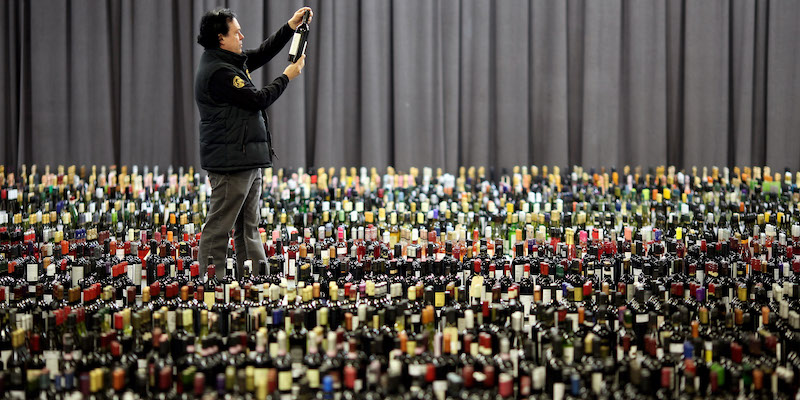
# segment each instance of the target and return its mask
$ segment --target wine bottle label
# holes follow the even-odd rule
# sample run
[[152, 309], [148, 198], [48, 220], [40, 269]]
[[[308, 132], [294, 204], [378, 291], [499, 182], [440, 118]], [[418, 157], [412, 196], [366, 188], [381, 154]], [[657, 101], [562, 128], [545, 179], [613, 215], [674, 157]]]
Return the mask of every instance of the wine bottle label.
[[39, 279], [38, 264], [27, 264], [26, 268], [27, 274], [27, 281], [30, 282], [38, 282]]
[[288, 261], [288, 274], [291, 278], [292, 277], [296, 276], [296, 260], [291, 258]]
[[82, 266], [75, 265], [72, 269], [72, 275], [71, 273], [72, 281], [72, 285], [73, 287], [78, 286], [78, 282], [84, 278], [84, 267]]
[[175, 332], [176, 328], [176, 312], [174, 311], [168, 311], [167, 314], [167, 325], [169, 332]]
[[266, 388], [266, 383], [268, 379], [268, 369], [266, 368], [255, 368], [254, 371], [254, 379], [256, 383], [263, 382], [265, 386], [265, 390]]
[[309, 387], [313, 389], [319, 388], [319, 370], [317, 369], [308, 369], [306, 373], [308, 380]]
[[59, 351], [51, 350], [47, 350], [43, 352], [43, 357], [45, 361], [46, 367], [51, 371], [59, 371], [59, 367], [60, 353]]
[[570, 364], [573, 362], [574, 358], [574, 347], [570, 346], [565, 346], [563, 349], [563, 359], [566, 364]]
[[437, 399], [444, 399], [447, 389], [448, 384], [447, 381], [443, 380], [437, 380], [433, 382], [432, 387], [434, 393], [437, 397]]
[[543, 304], [549, 304], [551, 301], [552, 297], [552, 293], [551, 288], [547, 287], [542, 289], [542, 300]]
[[215, 292], [213, 291], [205, 291], [204, 293], [203, 300], [209, 310], [211, 309], [215, 302]]
[[445, 293], [443, 292], [436, 292], [435, 295], [435, 302], [434, 307], [439, 308], [444, 307], [445, 303]]
[[274, 343], [270, 343], [269, 347], [269, 351], [270, 355], [272, 358], [276, 358], [278, 354], [279, 347], [277, 342], [272, 342]]
[[533, 302], [533, 296], [531, 295], [521, 295], [520, 298], [520, 302], [522, 303], [523, 307], [523, 315], [530, 315], [530, 311], [531, 305]]
[[563, 400], [565, 395], [566, 385], [562, 382], [557, 382], [553, 384], [553, 400]]
[[683, 343], [676, 343], [672, 342], [674, 343], [670, 343], [669, 350], [671, 354], [682, 354], [684, 349], [683, 347], [684, 347]]
[[291, 346], [289, 353], [294, 362], [292, 369], [295, 370], [301, 370], [301, 366], [300, 363], [303, 358], [303, 351], [304, 349], [300, 346]]
[[635, 322], [638, 324], [644, 324], [648, 322], [649, 322], [649, 314], [645, 313], [638, 313], [635, 318]]
[[603, 380], [602, 373], [598, 372], [593, 372], [592, 375], [591, 380], [592, 390], [594, 394], [600, 394], [601, 390], [602, 390]]
[[289, 371], [280, 371], [278, 381], [278, 387], [280, 391], [287, 391], [291, 390], [292, 382], [292, 374], [291, 370]]
[[524, 273], [524, 265], [522, 264], [518, 264], [515, 266], [514, 273], [514, 281], [518, 283], [521, 279]]
[[2, 362], [4, 366], [5, 365], [7, 364], [8, 359], [10, 356], [12, 352], [12, 350], [3, 350], [1, 351], [0, 352], [0, 362]]

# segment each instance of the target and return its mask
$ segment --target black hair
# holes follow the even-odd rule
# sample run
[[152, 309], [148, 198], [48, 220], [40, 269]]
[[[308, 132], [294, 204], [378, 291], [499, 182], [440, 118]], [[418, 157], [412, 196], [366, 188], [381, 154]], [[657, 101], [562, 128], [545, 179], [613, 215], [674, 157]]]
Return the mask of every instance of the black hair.
[[219, 34], [226, 36], [229, 30], [228, 22], [233, 20], [236, 16], [229, 8], [221, 8], [209, 11], [204, 14], [200, 22], [200, 32], [197, 38], [197, 43], [207, 49], [214, 48], [219, 48]]

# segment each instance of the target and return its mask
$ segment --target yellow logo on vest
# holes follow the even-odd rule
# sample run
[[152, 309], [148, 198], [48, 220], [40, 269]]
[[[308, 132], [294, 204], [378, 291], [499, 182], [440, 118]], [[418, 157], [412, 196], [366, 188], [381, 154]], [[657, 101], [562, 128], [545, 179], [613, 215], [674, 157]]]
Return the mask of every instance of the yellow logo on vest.
[[252, 78], [250, 74], [249, 69], [245, 69], [247, 70], [245, 71], [248, 77], [248, 78], [252, 80]]
[[235, 76], [233, 80], [233, 86], [237, 88], [242, 88], [245, 86], [245, 82], [244, 81], [241, 77], [237, 76]]

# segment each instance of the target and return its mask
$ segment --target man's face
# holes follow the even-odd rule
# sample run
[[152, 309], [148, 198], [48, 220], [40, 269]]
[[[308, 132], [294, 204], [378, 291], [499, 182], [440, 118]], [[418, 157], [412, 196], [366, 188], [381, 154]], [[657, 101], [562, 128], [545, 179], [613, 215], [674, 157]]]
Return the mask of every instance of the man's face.
[[219, 36], [220, 44], [220, 48], [234, 53], [241, 54], [242, 52], [242, 43], [244, 36], [241, 31], [241, 28], [237, 19], [235, 18], [228, 22], [229, 29], [227, 35], [223, 36], [221, 33]]

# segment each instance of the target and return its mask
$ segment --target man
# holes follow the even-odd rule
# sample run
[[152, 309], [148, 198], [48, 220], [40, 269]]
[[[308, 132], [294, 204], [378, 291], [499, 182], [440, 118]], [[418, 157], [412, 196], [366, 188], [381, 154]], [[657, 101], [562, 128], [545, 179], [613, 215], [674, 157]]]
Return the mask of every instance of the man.
[[217, 265], [216, 275], [223, 278], [229, 232], [233, 229], [238, 271], [241, 275], [244, 261], [250, 259], [256, 265], [266, 258], [258, 230], [262, 169], [272, 165], [273, 148], [266, 109], [282, 94], [289, 82], [300, 74], [305, 64], [305, 56], [286, 67], [283, 74], [261, 89], [254, 86], [249, 74], [262, 66], [278, 53], [292, 37], [306, 10], [310, 12], [309, 23], [313, 14], [310, 8], [304, 7], [294, 13], [290, 20], [256, 49], [243, 51], [242, 42], [245, 36], [234, 13], [228, 9], [209, 11], [202, 17], [197, 41], [205, 48], [196, 73], [195, 94], [201, 118], [200, 127], [201, 166], [207, 171], [212, 188], [210, 207], [202, 233], [199, 252], [201, 271], [205, 274], [209, 258]]

